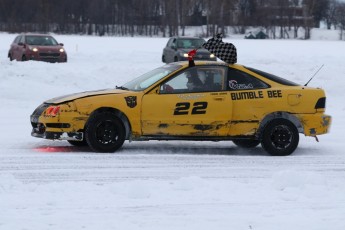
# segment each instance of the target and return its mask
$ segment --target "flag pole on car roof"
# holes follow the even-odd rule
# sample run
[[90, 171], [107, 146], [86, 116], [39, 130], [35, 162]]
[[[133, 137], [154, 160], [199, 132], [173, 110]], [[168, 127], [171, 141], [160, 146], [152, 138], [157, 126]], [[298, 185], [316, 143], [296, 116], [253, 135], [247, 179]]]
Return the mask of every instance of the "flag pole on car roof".
[[189, 67], [194, 67], [195, 65], [194, 61], [194, 57], [196, 53], [197, 49], [194, 49], [190, 51], [189, 50], [188, 55]]

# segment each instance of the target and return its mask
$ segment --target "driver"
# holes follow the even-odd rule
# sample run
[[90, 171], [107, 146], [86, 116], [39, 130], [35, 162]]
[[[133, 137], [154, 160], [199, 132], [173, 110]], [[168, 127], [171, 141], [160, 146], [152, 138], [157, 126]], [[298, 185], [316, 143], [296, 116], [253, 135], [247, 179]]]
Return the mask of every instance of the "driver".
[[203, 89], [204, 88], [204, 84], [206, 79], [206, 76], [204, 72], [199, 70], [198, 71], [192, 70], [185, 73], [187, 73], [186, 75], [187, 79], [187, 83], [186, 85], [188, 89], [192, 91], [197, 90]]

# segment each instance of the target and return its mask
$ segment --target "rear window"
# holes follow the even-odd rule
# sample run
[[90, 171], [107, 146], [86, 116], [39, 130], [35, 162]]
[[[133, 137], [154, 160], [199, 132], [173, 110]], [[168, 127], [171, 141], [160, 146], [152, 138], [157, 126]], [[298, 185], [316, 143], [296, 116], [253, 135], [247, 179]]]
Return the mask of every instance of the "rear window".
[[248, 67], [244, 67], [251, 71], [268, 79], [278, 83], [281, 84], [289, 86], [299, 86], [299, 84], [293, 82], [277, 76], [269, 73], [267, 73], [263, 71]]

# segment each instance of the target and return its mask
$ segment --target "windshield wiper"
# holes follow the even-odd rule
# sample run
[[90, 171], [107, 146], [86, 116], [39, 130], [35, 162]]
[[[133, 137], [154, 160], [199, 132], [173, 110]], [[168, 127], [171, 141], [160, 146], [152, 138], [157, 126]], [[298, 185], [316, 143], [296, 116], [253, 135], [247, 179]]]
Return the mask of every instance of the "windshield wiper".
[[123, 86], [116, 86], [116, 89], [126, 90], [130, 90], [129, 89]]

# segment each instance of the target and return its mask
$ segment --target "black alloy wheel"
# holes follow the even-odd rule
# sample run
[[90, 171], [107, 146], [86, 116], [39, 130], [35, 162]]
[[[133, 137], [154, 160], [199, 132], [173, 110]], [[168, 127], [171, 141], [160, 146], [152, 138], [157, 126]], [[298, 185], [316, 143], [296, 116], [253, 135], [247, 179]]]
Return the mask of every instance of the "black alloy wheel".
[[297, 129], [295, 125], [291, 122], [285, 119], [275, 119], [268, 123], [264, 129], [261, 142], [262, 147], [272, 156], [285, 156], [289, 155], [293, 153], [297, 147], [299, 142], [299, 134]]
[[123, 124], [113, 113], [109, 112], [105, 112], [103, 113], [99, 113], [92, 116], [87, 123], [85, 131], [85, 135], [86, 141], [92, 150], [98, 152], [114, 152], [122, 146], [125, 140], [125, 129]]

